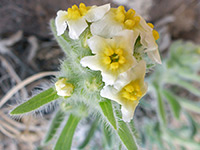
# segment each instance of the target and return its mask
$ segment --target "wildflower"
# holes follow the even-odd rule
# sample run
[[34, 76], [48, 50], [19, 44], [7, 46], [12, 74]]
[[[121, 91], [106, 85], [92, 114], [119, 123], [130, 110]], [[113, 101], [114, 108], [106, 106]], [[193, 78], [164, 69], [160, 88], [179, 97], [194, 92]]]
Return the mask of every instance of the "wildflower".
[[111, 8], [109, 12], [100, 20], [94, 23], [92, 23], [91, 28], [91, 32], [93, 35], [97, 35], [105, 37], [111, 37], [113, 36], [120, 31], [125, 29], [132, 30], [138, 34], [139, 35], [138, 29], [139, 30], [143, 30], [150, 31], [151, 29], [146, 23], [144, 19], [135, 12], [135, 10], [131, 9], [130, 9], [126, 12], [123, 6], [119, 6], [118, 8]]
[[56, 89], [57, 93], [57, 95], [62, 96], [71, 96], [73, 91], [74, 87], [71, 83], [67, 83], [67, 79], [66, 78], [62, 78], [58, 80], [55, 84]]
[[129, 30], [124, 30], [117, 35], [111, 39], [106, 39], [98, 36], [94, 36], [88, 40], [88, 44], [93, 54], [96, 54], [93, 56], [87, 56], [81, 59], [81, 63], [83, 67], [88, 67], [93, 70], [100, 70], [102, 75], [103, 80], [107, 86], [107, 84], [113, 84], [120, 73], [127, 71], [127, 70], [135, 65], [136, 65], [136, 61], [133, 55], [133, 48], [136, 38], [136, 36], [134, 36], [133, 32]]
[[67, 27], [67, 23], [69, 27], [69, 34], [70, 38], [74, 39], [78, 39], [78, 38], [83, 31], [88, 27], [88, 23], [86, 22], [92, 22], [96, 21], [100, 19], [108, 12], [110, 8], [110, 4], [103, 5], [98, 7], [96, 6], [92, 6], [86, 7], [85, 4], [81, 3], [79, 5], [79, 9], [77, 5], [73, 5], [72, 8], [68, 8], [68, 10], [66, 11], [60, 10], [57, 12], [57, 16], [55, 20], [56, 24], [57, 35], [59, 36], [63, 34]]
[[129, 122], [132, 118], [134, 114], [135, 109], [139, 102], [139, 101], [147, 91], [147, 83], [144, 82], [145, 73], [146, 69], [146, 65], [145, 61], [141, 60], [135, 67], [129, 69], [128, 71], [120, 74], [113, 86], [108, 85], [104, 87], [101, 91], [101, 96], [117, 102], [118, 103], [122, 105], [121, 109], [122, 113], [122, 117], [124, 121]]
[[151, 24], [147, 24], [145, 20], [134, 11], [136, 10], [130, 9], [126, 12], [123, 6], [119, 6], [118, 8], [111, 8], [109, 12], [100, 20], [91, 24], [91, 32], [93, 35], [97, 35], [105, 37], [112, 37], [116, 35], [119, 32], [125, 29], [132, 30], [135, 35], [135, 36], [139, 37], [140, 35], [141, 39], [141, 43], [144, 45], [145, 51], [152, 60], [160, 64], [161, 64], [161, 61], [158, 49], [158, 46], [155, 40], [159, 39], [159, 33], [155, 30], [153, 30], [154, 26]]

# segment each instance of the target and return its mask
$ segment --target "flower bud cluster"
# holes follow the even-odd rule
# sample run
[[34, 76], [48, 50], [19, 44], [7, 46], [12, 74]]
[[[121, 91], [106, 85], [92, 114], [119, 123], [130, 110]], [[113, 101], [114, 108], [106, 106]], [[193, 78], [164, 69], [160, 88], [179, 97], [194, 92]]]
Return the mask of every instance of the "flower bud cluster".
[[[78, 40], [80, 36], [88, 27], [92, 35], [87, 40], [87, 44], [93, 54], [83, 57], [79, 60], [82, 67], [87, 67], [94, 71], [100, 71], [104, 85], [100, 92], [101, 96], [117, 102], [123, 106], [121, 107], [123, 120], [129, 122], [133, 117], [135, 109], [138, 104], [140, 99], [143, 97], [147, 90], [147, 84], [144, 80], [146, 72], [146, 67], [148, 63], [144, 57], [145, 55], [153, 62], [161, 64], [158, 48], [156, 41], [159, 37], [158, 33], [154, 28], [153, 24], [147, 22], [131, 8], [127, 12], [124, 7], [120, 6], [117, 8], [110, 8], [110, 4], [106, 4], [101, 6], [86, 6], [82, 2], [79, 6], [75, 5], [68, 9], [67, 11], [59, 10], [55, 21], [57, 33], [58, 36], [62, 35], [68, 27], [69, 31], [69, 36], [71, 39]], [[65, 86], [58, 86], [58, 92], [62, 94], [59, 90], [60, 88], [65, 94], [67, 90], [72, 91], [72, 86], [67, 85]]]

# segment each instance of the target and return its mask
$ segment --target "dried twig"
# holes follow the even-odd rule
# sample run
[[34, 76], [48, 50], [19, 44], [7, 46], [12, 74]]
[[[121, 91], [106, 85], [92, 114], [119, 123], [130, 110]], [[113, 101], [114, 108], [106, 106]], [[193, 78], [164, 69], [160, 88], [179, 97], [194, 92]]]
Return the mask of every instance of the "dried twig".
[[0, 53], [5, 54], [5, 53], [9, 53], [10, 51], [8, 47], [9, 46], [11, 46], [17, 42], [22, 38], [22, 31], [18, 31], [18, 32], [11, 36], [10, 38], [6, 39], [0, 41]]
[[4, 134], [11, 138], [15, 138], [15, 135], [9, 132], [0, 125], [0, 131]]
[[13, 133], [17, 136], [18, 135], [20, 135], [20, 132], [12, 126], [7, 123], [0, 120], [0, 123], [3, 128], [4, 126], [4, 130], [5, 128]]
[[[23, 132], [26, 128], [27, 127], [23, 124], [16, 121], [15, 121], [7, 116], [2, 112], [0, 110], [0, 115], [2, 118], [3, 119], [7, 122], [20, 130], [23, 130]], [[46, 130], [45, 128], [40, 128], [42, 127], [38, 128], [37, 126], [30, 126], [29, 129], [31, 131], [38, 132], [39, 131], [40, 132]]]
[[[0, 55], [0, 59], [7, 70], [7, 71], [12, 78], [15, 79], [16, 83], [20, 83], [21, 81], [21, 79], [20, 78], [14, 70], [10, 63], [5, 59], [1, 56]], [[22, 88], [22, 96], [24, 100], [28, 95], [27, 92], [25, 88]]]
[[46, 76], [49, 76], [54, 75], [54, 76], [58, 74], [58, 72], [54, 71], [50, 72], [44, 72], [36, 74], [24, 80], [20, 83], [15, 86], [9, 91], [8, 92], [1, 100], [0, 103], [0, 108], [12, 97], [15, 93], [25, 86], [33, 82], [34, 81]]

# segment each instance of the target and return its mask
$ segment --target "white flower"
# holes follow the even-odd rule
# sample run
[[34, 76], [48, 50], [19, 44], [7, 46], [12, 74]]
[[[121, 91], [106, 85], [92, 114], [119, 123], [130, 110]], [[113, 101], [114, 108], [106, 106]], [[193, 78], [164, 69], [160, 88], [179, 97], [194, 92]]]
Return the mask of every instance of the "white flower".
[[93, 70], [100, 70], [102, 75], [103, 80], [107, 86], [108, 85], [112, 85], [115, 81], [120, 73], [127, 71], [127, 70], [135, 65], [136, 65], [136, 61], [133, 55], [133, 49], [136, 38], [137, 38], [131, 30], [123, 30], [123, 31], [119, 33], [114, 37], [111, 39], [107, 39], [97, 36], [93, 36], [92, 38], [88, 39], [88, 44], [93, 54], [96, 54], [93, 56], [87, 56], [81, 59], [81, 63], [83, 67], [88, 67]]
[[91, 24], [91, 32], [93, 35], [97, 35], [105, 37], [112, 37], [116, 35], [119, 32], [125, 29], [133, 30], [134, 34], [141, 37], [141, 42], [144, 47], [144, 52], [147, 52], [149, 57], [154, 61], [160, 64], [161, 64], [161, 61], [158, 49], [158, 46], [155, 40], [159, 39], [159, 35], [157, 31], [153, 29], [153, 25], [151, 24], [147, 24], [145, 20], [132, 9], [129, 9], [126, 13], [123, 6], [119, 6], [118, 8], [111, 8], [109, 12], [100, 20]]
[[56, 27], [57, 33], [58, 36], [62, 35], [66, 29], [68, 23], [69, 29], [69, 34], [70, 38], [74, 39], [78, 39], [81, 33], [88, 27], [88, 23], [86, 22], [94, 22], [100, 19], [108, 12], [110, 8], [110, 4], [106, 4], [98, 7], [97, 6], [87, 7], [82, 3], [80, 3], [79, 8], [75, 5], [72, 6], [72, 8], [68, 8], [68, 10], [66, 11], [60, 10], [57, 12], [57, 16], [55, 20]]
[[56, 89], [57, 93], [57, 95], [62, 96], [71, 96], [73, 91], [74, 87], [71, 83], [67, 83], [67, 79], [66, 78], [62, 78], [58, 80], [55, 84]]
[[97, 35], [109, 38], [114, 36], [119, 32], [122, 30], [127, 29], [135, 31], [137, 31], [137, 33], [139, 33], [138, 30], [145, 29], [146, 31], [150, 31], [151, 29], [146, 23], [144, 19], [135, 12], [135, 10], [131, 9], [130, 9], [126, 12], [123, 6], [119, 6], [118, 8], [111, 8], [109, 12], [100, 20], [96, 22], [92, 23], [91, 28], [91, 32], [93, 35]]
[[133, 117], [135, 109], [138, 104], [140, 99], [143, 97], [147, 90], [147, 83], [144, 82], [145, 73], [146, 69], [146, 65], [145, 61], [141, 60], [135, 67], [129, 69], [128, 71], [120, 74], [113, 86], [108, 85], [104, 87], [101, 91], [101, 96], [117, 102], [118, 103], [122, 105], [121, 109], [122, 113], [122, 117], [124, 121], [129, 122]]

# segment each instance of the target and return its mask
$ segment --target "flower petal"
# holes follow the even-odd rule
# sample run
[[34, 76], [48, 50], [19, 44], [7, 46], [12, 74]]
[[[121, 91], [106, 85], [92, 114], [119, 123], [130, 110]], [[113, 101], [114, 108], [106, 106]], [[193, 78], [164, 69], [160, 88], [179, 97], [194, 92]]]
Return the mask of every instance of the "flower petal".
[[91, 38], [87, 40], [88, 45], [90, 48], [93, 54], [97, 54], [99, 52], [103, 50], [101, 49], [104, 49], [107, 44], [107, 40], [108, 42], [112, 42], [112, 40], [103, 38], [99, 36], [95, 36], [91, 37]]
[[145, 52], [157, 50], [158, 48], [158, 46], [156, 42], [152, 33], [152, 31], [146, 32], [147, 31], [142, 31], [141, 33], [140, 31], [141, 43], [146, 49]]
[[146, 69], [146, 64], [144, 60], [141, 60], [138, 64], [134, 66], [127, 71], [123, 73], [120, 74], [117, 79], [114, 85], [114, 89], [115, 88], [120, 91], [122, 88], [133, 80], [137, 80], [135, 79], [140, 78], [144, 80]]
[[131, 122], [129, 121], [133, 118], [135, 110], [139, 102], [139, 100], [135, 101], [131, 101], [133, 102], [128, 101], [124, 101], [127, 103], [123, 103], [121, 108], [122, 114], [122, 119], [126, 122]]
[[110, 4], [106, 4], [98, 7], [92, 7], [85, 16], [85, 19], [89, 22], [93, 22], [97, 21], [103, 17], [110, 9]]
[[127, 30], [123, 30], [123, 31], [117, 33], [113, 39], [115, 39], [116, 43], [117, 43], [118, 47], [121, 47], [127, 50], [130, 50], [129, 53], [133, 54], [134, 47], [134, 43], [135, 44], [137, 37], [138, 39], [139, 33], [138, 31]]
[[154, 51], [151, 51], [147, 52], [148, 55], [150, 59], [154, 61], [159, 64], [163, 64], [162, 63], [158, 49]]
[[101, 96], [109, 99], [115, 101], [120, 104], [122, 104], [120, 100], [119, 99], [118, 94], [118, 90], [117, 90], [111, 86], [109, 85], [105, 86], [104, 86], [102, 90], [101, 89], [100, 94]]
[[92, 23], [91, 27], [90, 25], [92, 35], [98, 35], [103, 37], [108, 38], [115, 36], [119, 31], [122, 31], [123, 27], [122, 25], [117, 22], [113, 19], [114, 17], [114, 13], [113, 11], [109, 11], [102, 19], [96, 22]]
[[83, 58], [82, 58], [80, 62], [83, 67], [88, 67], [92, 70], [96, 70], [94, 71], [100, 70], [101, 66], [101, 65], [98, 60], [98, 57], [96, 56], [87, 56]]
[[79, 18], [81, 19], [73, 20], [67, 20], [67, 21], [69, 28], [69, 34], [70, 38], [74, 39], [78, 39], [81, 34], [88, 26], [87, 22], [85, 21], [84, 17]]
[[60, 10], [57, 12], [57, 15], [55, 19], [55, 22], [57, 34], [58, 36], [62, 35], [65, 31], [67, 27], [67, 22], [66, 24], [67, 18], [66, 20], [67, 12], [66, 11]]

